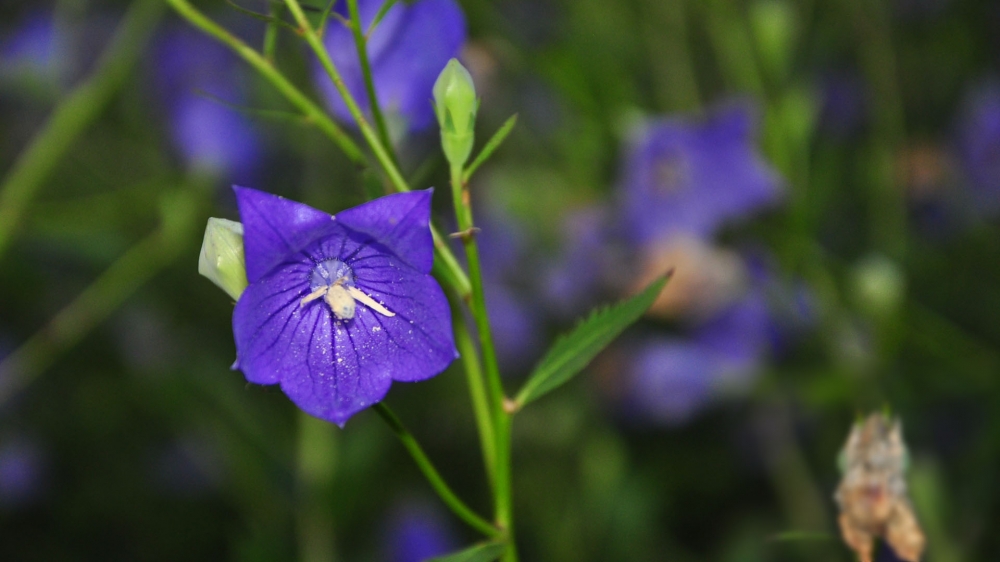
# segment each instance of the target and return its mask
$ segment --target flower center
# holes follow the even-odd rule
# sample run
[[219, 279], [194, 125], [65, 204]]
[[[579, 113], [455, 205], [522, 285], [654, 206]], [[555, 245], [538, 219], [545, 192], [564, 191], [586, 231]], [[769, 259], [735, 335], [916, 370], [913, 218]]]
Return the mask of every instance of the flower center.
[[310, 288], [312, 292], [300, 301], [300, 307], [321, 298], [328, 304], [336, 318], [342, 320], [350, 320], [355, 316], [356, 308], [356, 301], [389, 318], [396, 315], [354, 285], [354, 275], [352, 269], [339, 259], [328, 259], [317, 263], [310, 275]]

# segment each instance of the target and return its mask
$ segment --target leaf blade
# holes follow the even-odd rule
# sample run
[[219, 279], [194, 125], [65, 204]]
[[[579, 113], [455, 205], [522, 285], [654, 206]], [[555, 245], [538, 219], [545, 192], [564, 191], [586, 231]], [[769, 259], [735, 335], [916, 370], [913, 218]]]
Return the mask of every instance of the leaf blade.
[[472, 163], [468, 166], [463, 174], [463, 181], [468, 181], [476, 170], [481, 166], [504, 141], [517, 123], [518, 114], [514, 114], [506, 120], [502, 126], [497, 131], [486, 143]]
[[518, 409], [566, 383], [588, 365], [593, 358], [630, 325], [637, 321], [653, 303], [671, 276], [672, 271], [650, 283], [641, 293], [616, 304], [595, 310], [569, 333], [559, 338], [542, 359], [516, 397], [515, 402]]
[[429, 559], [428, 562], [492, 562], [496, 560], [506, 551], [507, 544], [499, 542], [489, 542], [487, 543], [478, 544], [464, 550], [454, 553]]

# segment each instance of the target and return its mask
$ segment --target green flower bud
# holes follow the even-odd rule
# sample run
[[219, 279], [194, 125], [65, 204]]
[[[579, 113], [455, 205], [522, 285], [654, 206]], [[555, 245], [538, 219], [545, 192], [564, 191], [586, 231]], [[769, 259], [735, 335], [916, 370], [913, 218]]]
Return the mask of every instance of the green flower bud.
[[199, 259], [198, 272], [210, 280], [225, 291], [234, 299], [238, 299], [248, 284], [245, 267], [243, 239], [243, 227], [241, 223], [219, 218], [209, 218], [207, 225]]
[[854, 266], [852, 274], [853, 295], [855, 302], [859, 309], [868, 314], [877, 318], [886, 318], [895, 314], [901, 307], [904, 301], [906, 292], [906, 279], [905, 274], [894, 261], [880, 255], [872, 255], [863, 259]]
[[784, 80], [789, 74], [797, 43], [799, 22], [793, 5], [785, 0], [760, 0], [751, 6], [749, 14], [750, 23], [760, 59], [766, 69], [776, 80]]
[[475, 122], [478, 106], [475, 89], [471, 76], [467, 70], [458, 60], [453, 58], [448, 63], [436, 81], [433, 90], [435, 111], [440, 125], [443, 152], [451, 165], [461, 167], [468, 159], [473, 148]]

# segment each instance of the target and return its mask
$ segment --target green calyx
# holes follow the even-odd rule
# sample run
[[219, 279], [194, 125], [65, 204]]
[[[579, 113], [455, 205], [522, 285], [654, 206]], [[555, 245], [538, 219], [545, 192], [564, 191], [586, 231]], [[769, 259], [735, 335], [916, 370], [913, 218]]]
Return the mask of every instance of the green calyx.
[[199, 259], [198, 272], [221, 288], [234, 299], [238, 300], [248, 283], [246, 273], [243, 240], [243, 227], [241, 223], [219, 218], [209, 218], [207, 225]]

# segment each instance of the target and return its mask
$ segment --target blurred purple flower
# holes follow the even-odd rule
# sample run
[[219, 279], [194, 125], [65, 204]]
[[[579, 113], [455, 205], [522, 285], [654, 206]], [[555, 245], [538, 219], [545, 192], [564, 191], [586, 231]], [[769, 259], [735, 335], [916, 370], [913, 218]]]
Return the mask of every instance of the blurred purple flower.
[[994, 213], [1000, 205], [1000, 83], [991, 83], [973, 91], [966, 101], [963, 114], [959, 124], [958, 141], [958, 155], [971, 191], [974, 207]]
[[383, 541], [386, 562], [421, 562], [432, 557], [443, 555], [457, 548], [459, 544], [444, 515], [440, 510], [422, 502], [408, 502], [397, 506], [390, 515]]
[[433, 260], [433, 245], [429, 228], [431, 190], [388, 195], [333, 216], [299, 203], [253, 189], [234, 187], [243, 224], [247, 280], [250, 284], [235, 305], [233, 325], [239, 367], [252, 384], [278, 384], [296, 405], [313, 416], [342, 425], [354, 414], [382, 400], [393, 381], [419, 381], [440, 373], [456, 356], [448, 304], [439, 285], [429, 274]]
[[686, 422], [710, 401], [711, 381], [718, 362], [710, 351], [692, 342], [675, 338], [661, 337], [648, 339], [631, 350], [627, 368], [629, 390], [626, 404], [629, 416], [644, 420], [672, 425]]
[[188, 167], [226, 177], [248, 179], [259, 163], [261, 152], [261, 140], [252, 122], [236, 110], [225, 105], [221, 100], [238, 105], [246, 100], [245, 85], [246, 77], [235, 56], [217, 42], [193, 29], [185, 27], [173, 29], [160, 38], [155, 50], [156, 74], [154, 81], [157, 93], [167, 109], [170, 133], [175, 146]]
[[680, 233], [697, 236], [711, 237], [721, 226], [778, 203], [782, 196], [781, 182], [776, 174], [755, 150], [756, 122], [755, 110], [744, 104], [735, 104], [715, 111], [702, 120], [680, 117], [654, 120], [639, 128], [628, 147], [625, 168], [621, 182], [623, 194], [624, 227], [633, 241], [643, 243]]
[[[436, 121], [431, 102], [434, 82], [450, 58], [457, 57], [466, 39], [466, 25], [463, 13], [455, 0], [419, 0], [412, 3], [397, 2], [388, 12], [368, 39], [367, 48], [379, 104], [389, 117], [401, 121], [402, 131], [417, 131], [426, 128]], [[352, 95], [366, 114], [370, 114], [370, 108], [352, 32], [342, 21], [330, 19], [323, 43]], [[313, 72], [334, 115], [343, 122], [353, 124], [353, 119], [339, 94], [321, 66], [317, 63]], [[366, 30], [383, 4], [383, 0], [359, 0], [360, 19]], [[334, 11], [342, 17], [348, 18], [346, 0], [337, 0]]]
[[615, 275], [623, 273], [625, 268], [619, 262], [620, 253], [612, 242], [609, 213], [602, 207], [591, 207], [574, 212], [567, 216], [562, 225], [563, 247], [562, 252], [546, 264], [541, 288], [546, 311], [560, 321], [572, 320], [584, 314], [596, 304], [602, 290], [609, 285], [619, 285], [624, 281]]
[[64, 47], [62, 38], [57, 34], [54, 19], [51, 13], [34, 12], [26, 16], [18, 26], [0, 39], [0, 76], [27, 74], [50, 81], [56, 82], [60, 76], [62, 59], [60, 55]]
[[200, 435], [190, 434], [183, 436], [153, 452], [150, 459], [150, 475], [157, 488], [170, 495], [186, 497], [197, 497], [217, 490], [224, 479], [223, 459], [220, 453], [213, 445], [211, 441]]
[[4, 441], [0, 446], [0, 507], [19, 507], [27, 505], [36, 500], [43, 491], [45, 479], [45, 456], [39, 446], [34, 442], [22, 437], [15, 437]]
[[819, 122], [821, 130], [833, 137], [840, 139], [850, 137], [859, 131], [867, 117], [868, 101], [863, 80], [857, 73], [843, 71], [827, 72], [820, 78], [818, 83], [821, 106]]
[[486, 205], [476, 218], [480, 231], [477, 237], [483, 272], [485, 298], [500, 367], [504, 373], [516, 372], [529, 367], [541, 351], [542, 335], [542, 317], [535, 303], [529, 297], [532, 287], [532, 281], [523, 275], [526, 265], [531, 261], [523, 229], [514, 218], [495, 205]]

